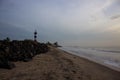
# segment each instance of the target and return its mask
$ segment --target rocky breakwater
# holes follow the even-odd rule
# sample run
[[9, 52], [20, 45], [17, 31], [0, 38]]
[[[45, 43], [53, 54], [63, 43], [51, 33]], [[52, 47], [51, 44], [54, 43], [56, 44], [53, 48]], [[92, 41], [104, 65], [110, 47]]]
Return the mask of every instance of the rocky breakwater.
[[14, 63], [12, 62], [17, 61], [22, 61], [26, 62], [32, 60], [32, 59], [35, 55], [48, 52], [49, 49], [47, 45], [43, 43], [36, 42], [31, 40], [25, 40], [21, 41], [15, 40], [11, 41], [7, 40], [0, 40], [0, 68], [2, 68], [11, 69], [15, 67]]

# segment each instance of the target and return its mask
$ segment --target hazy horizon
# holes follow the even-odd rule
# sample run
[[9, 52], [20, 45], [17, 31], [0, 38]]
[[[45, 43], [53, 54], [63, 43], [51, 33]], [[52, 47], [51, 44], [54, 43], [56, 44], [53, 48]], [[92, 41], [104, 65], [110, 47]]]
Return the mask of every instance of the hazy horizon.
[[33, 33], [35, 29], [37, 30], [38, 34], [38, 41], [47, 42], [47, 41], [54, 42], [58, 41], [57, 42], [62, 45], [77, 46], [96, 46], [115, 47], [119, 47], [120, 45], [120, 0], [69, 0], [0, 0], [0, 39], [2, 39], [6, 37], [10, 37], [12, 39], [33, 39]]

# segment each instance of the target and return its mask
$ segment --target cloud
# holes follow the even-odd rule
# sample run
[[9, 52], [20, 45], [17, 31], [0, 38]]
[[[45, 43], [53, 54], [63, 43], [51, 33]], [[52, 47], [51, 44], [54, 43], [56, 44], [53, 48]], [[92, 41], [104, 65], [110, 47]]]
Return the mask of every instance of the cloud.
[[112, 20], [117, 19], [119, 19], [120, 17], [120, 15], [116, 15], [111, 17]]
[[[119, 14], [118, 16], [114, 16], [118, 11], [119, 8], [118, 3], [119, 0], [74, 0], [1, 0], [3, 1], [1, 6], [0, 7], [0, 22], [9, 23], [16, 26], [31, 32], [35, 30], [36, 27], [38, 32], [39, 32], [40, 36], [44, 36], [44, 38], [42, 37], [41, 39], [54, 41], [58, 40], [57, 41], [73, 42], [88, 43], [96, 41], [104, 41], [104, 37], [109, 37], [103, 35], [105, 35], [105, 33], [109, 33], [109, 34], [111, 38], [113, 37], [112, 33], [114, 26], [114, 25], [118, 25], [119, 21], [116, 22], [116, 18], [117, 20], [119, 18]], [[100, 36], [102, 38], [97, 38]], [[110, 20], [110, 19], [114, 19], [114, 20]]]

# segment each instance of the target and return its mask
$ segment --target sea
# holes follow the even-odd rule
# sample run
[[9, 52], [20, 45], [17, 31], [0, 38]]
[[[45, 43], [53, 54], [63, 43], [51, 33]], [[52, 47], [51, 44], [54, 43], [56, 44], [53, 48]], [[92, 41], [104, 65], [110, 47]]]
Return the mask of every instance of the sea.
[[120, 47], [108, 47], [110, 48], [106, 47], [102, 47], [104, 48], [98, 47], [87, 47], [73, 46], [65, 46], [58, 48], [62, 50], [63, 50], [72, 54], [82, 57], [94, 62], [98, 63], [107, 67], [115, 70], [120, 71]]

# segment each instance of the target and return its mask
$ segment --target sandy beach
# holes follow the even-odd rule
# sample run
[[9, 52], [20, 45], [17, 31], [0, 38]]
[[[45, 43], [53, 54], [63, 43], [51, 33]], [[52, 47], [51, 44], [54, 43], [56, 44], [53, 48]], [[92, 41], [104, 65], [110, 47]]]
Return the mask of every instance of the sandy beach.
[[113, 70], [99, 64], [92, 62], [88, 60], [71, 54], [64, 51], [60, 50], [56, 48], [51, 47], [49, 52], [35, 56], [31, 61], [27, 62], [14, 62], [16, 66], [17, 67], [10, 70], [6, 69], [0, 69], [0, 80], [120, 80], [120, 72]]

